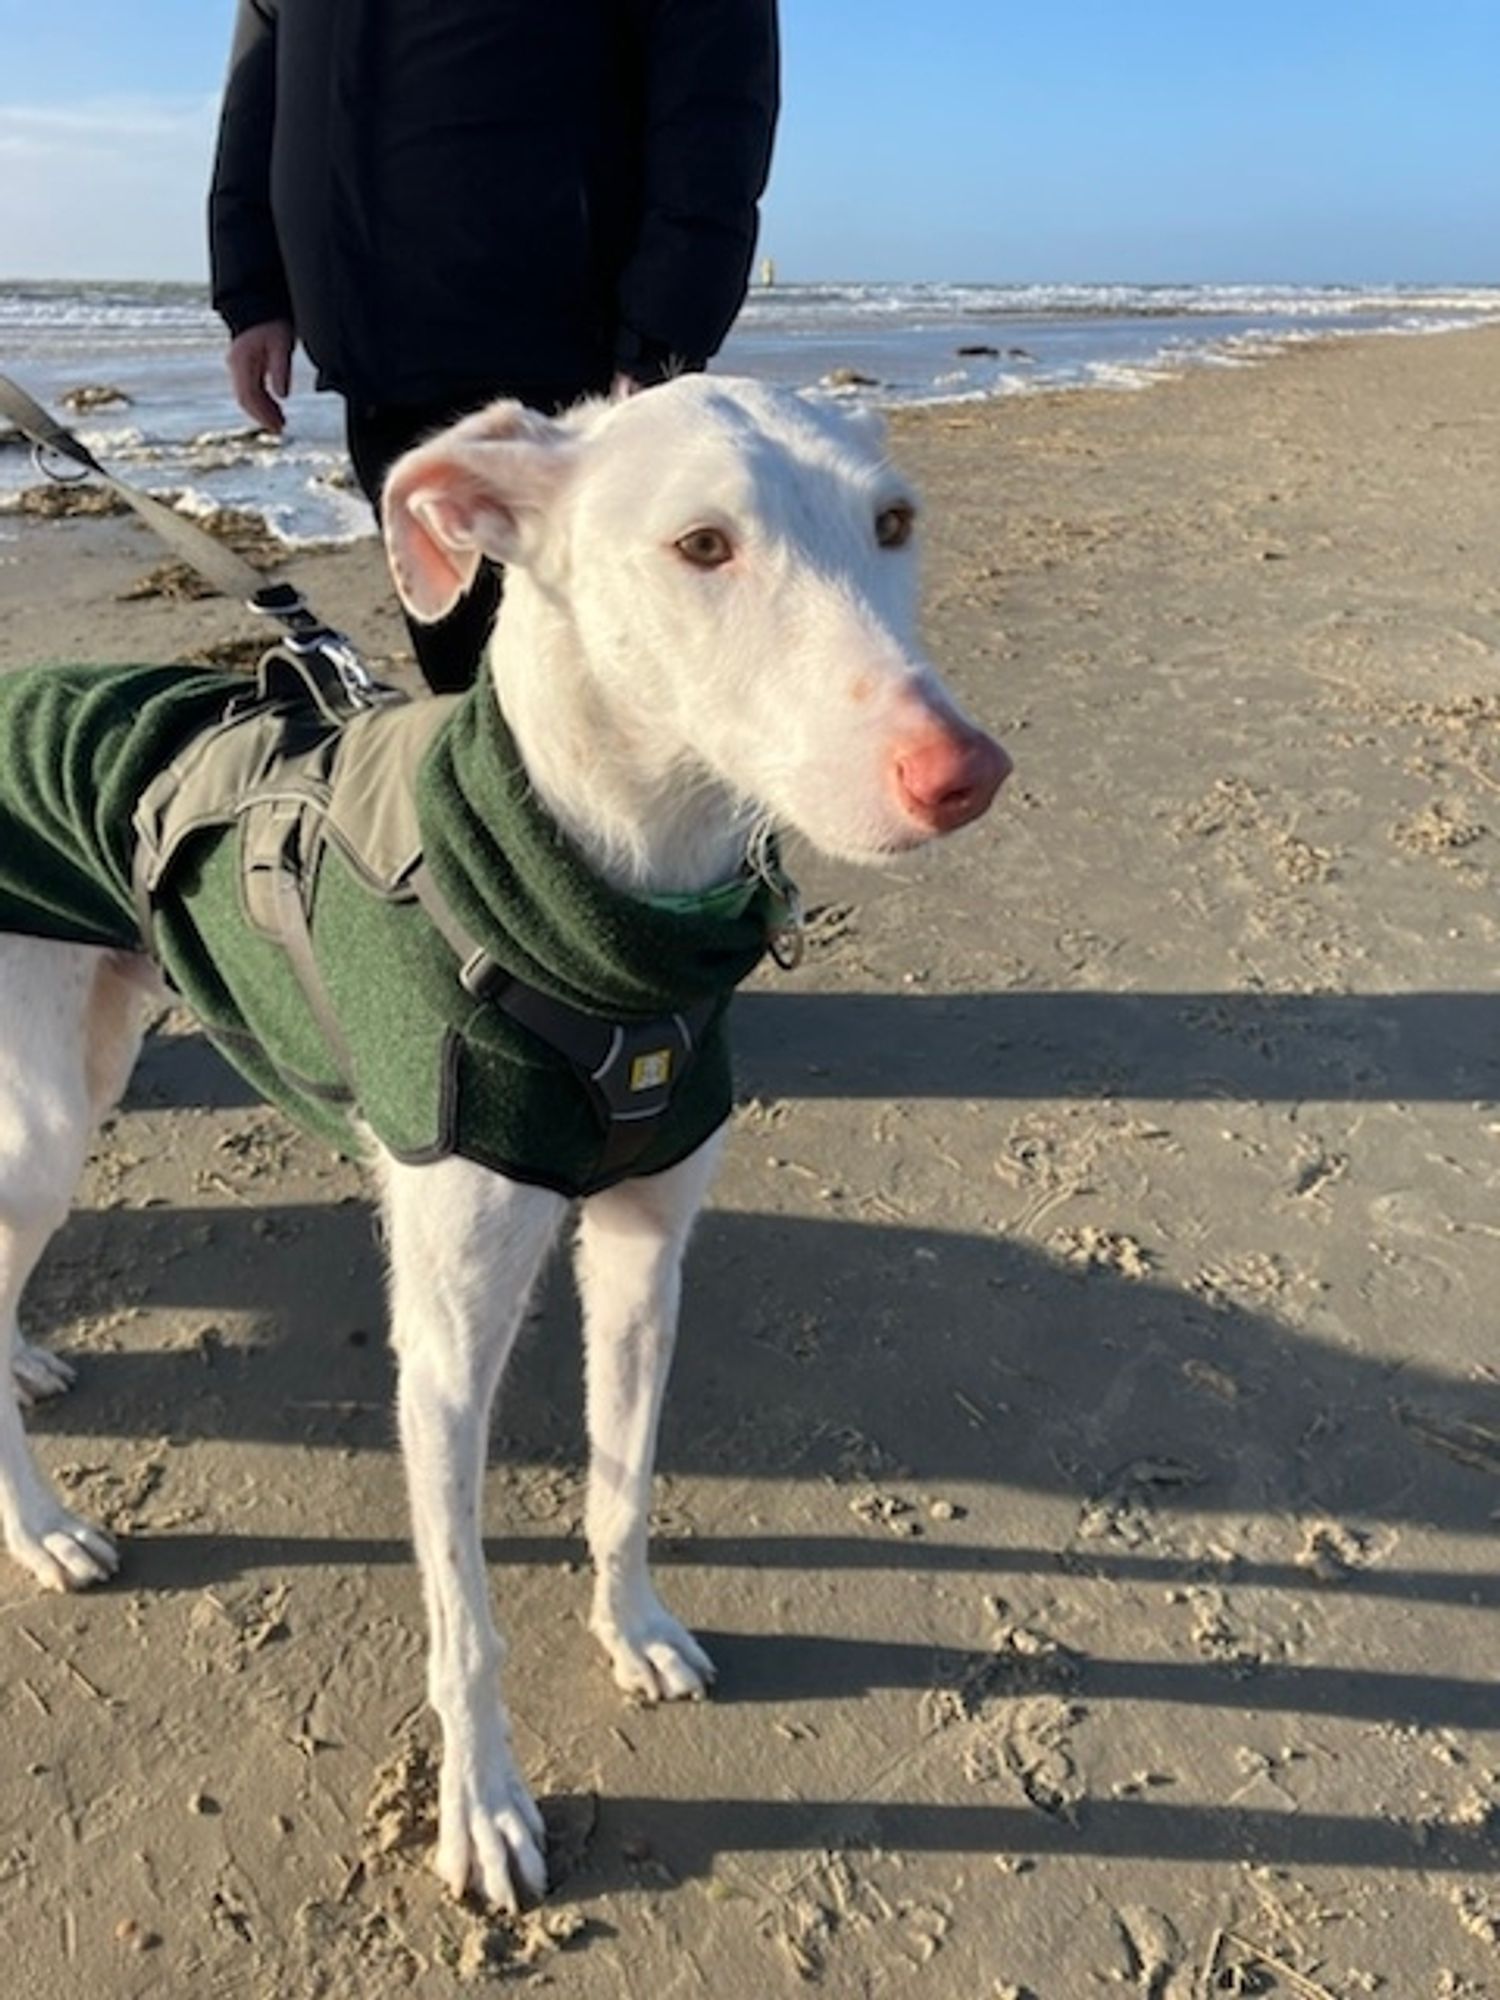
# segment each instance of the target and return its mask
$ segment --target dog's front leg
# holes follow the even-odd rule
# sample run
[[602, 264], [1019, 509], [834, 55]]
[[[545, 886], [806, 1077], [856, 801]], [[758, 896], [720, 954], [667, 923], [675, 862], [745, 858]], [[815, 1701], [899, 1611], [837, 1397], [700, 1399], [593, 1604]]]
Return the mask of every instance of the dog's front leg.
[[577, 1268], [585, 1319], [590, 1467], [585, 1527], [596, 1574], [591, 1628], [606, 1650], [618, 1685], [646, 1701], [702, 1696], [715, 1676], [712, 1662], [690, 1633], [661, 1605], [647, 1571], [650, 1498], [660, 1412], [675, 1340], [682, 1258], [690, 1228], [707, 1192], [721, 1149], [717, 1136], [673, 1170], [622, 1184], [585, 1202], [577, 1247]]
[[546, 1891], [541, 1817], [515, 1766], [498, 1680], [504, 1648], [492, 1620], [480, 1522], [491, 1403], [540, 1265], [567, 1205], [550, 1191], [515, 1183], [458, 1159], [417, 1168], [383, 1160], [394, 1340], [399, 1362], [399, 1425], [429, 1628], [428, 1697], [440, 1720], [444, 1741], [435, 1868], [455, 1895], [473, 1888], [491, 1905], [510, 1912]]

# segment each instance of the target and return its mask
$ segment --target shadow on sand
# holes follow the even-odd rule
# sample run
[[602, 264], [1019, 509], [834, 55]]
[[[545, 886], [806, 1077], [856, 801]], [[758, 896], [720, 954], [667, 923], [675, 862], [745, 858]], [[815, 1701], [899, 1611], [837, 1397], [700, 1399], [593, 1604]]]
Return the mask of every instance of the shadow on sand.
[[[713, 1213], [695, 1239], [661, 1468], [737, 1480], [977, 1482], [1091, 1508], [1351, 1518], [1479, 1537], [1490, 1531], [1500, 1397], [1482, 1383], [1356, 1353], [1233, 1305], [1218, 1307], [1162, 1284], [1075, 1271], [1005, 1238], [848, 1221]], [[1147, 1097], [1471, 1100], [1500, 1092], [1493, 997], [1437, 994], [1353, 998], [1216, 995], [783, 996], [755, 993], [741, 1007], [744, 1080], [763, 1095], [1005, 1098], [1100, 1090]], [[35, 1326], [105, 1303], [256, 1315], [253, 1340], [206, 1336], [195, 1347], [89, 1354], [79, 1390], [35, 1420], [46, 1433], [277, 1441], [306, 1448], [392, 1449], [391, 1378], [371, 1217], [359, 1204], [77, 1213], [49, 1252], [31, 1307]], [[648, 1822], [653, 1844], [687, 1874], [706, 1874], [722, 1850], [801, 1850], [843, 1825], [890, 1848], [1338, 1864], [1385, 1869], [1483, 1869], [1494, 1858], [1486, 1830], [1118, 1799], [1089, 1800], [1077, 1825], [1023, 1808], [928, 1800], [610, 1799], [602, 1811], [617, 1830]], [[1295, 1711], [1434, 1729], [1493, 1725], [1493, 1685], [1462, 1674], [1090, 1658], [1079, 1669], [1087, 1699]], [[860, 1570], [1078, 1577], [1126, 1586], [1203, 1579], [1202, 1561], [1077, 1536], [1061, 1549], [964, 1542], [961, 1527], [942, 1540], [718, 1532], [660, 1545], [660, 1562], [732, 1570]], [[709, 1636], [730, 1702], [854, 1699], [874, 1688], [925, 1690], [992, 1660], [920, 1644], [770, 1633]], [[574, 1468], [582, 1461], [577, 1341], [565, 1277], [553, 1272], [505, 1388], [504, 1460]], [[403, 1541], [166, 1534], [133, 1542], [128, 1580], [136, 1590], [182, 1590], [268, 1568], [407, 1562]], [[1500, 1601], [1492, 1567], [1370, 1567], [1323, 1577], [1292, 1562], [1243, 1562], [1217, 1582], [1464, 1608]], [[196, 1041], [155, 1042], [132, 1102], [247, 1102], [233, 1077]], [[551, 1564], [583, 1553], [570, 1534], [534, 1531], [491, 1544], [497, 1566]], [[1191, 1364], [1209, 1360], [1235, 1382], [1232, 1400], [1205, 1394]], [[621, 1847], [604, 1840], [588, 1865], [594, 1887]], [[847, 1494], [833, 1494], [828, 1519], [847, 1521]]]

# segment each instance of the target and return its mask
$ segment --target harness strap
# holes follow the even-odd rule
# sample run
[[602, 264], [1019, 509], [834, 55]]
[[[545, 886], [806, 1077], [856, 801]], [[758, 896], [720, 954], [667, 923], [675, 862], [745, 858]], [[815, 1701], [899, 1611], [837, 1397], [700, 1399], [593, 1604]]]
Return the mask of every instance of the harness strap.
[[424, 860], [410, 877], [410, 885], [428, 917], [459, 959], [459, 983], [478, 1003], [494, 1005], [564, 1058], [585, 1088], [606, 1137], [600, 1171], [611, 1172], [629, 1165], [644, 1152], [670, 1108], [674, 1089], [687, 1074], [718, 1003], [710, 999], [669, 1015], [645, 1020], [610, 1020], [578, 1009], [506, 972], [458, 921]]
[[300, 851], [306, 819], [299, 817], [283, 846], [279, 864], [270, 875], [279, 938], [305, 1000], [325, 1040], [348, 1095], [352, 1099], [355, 1073], [353, 1058], [340, 1020], [334, 1007], [315, 954], [308, 916], [308, 900], [317, 869]]

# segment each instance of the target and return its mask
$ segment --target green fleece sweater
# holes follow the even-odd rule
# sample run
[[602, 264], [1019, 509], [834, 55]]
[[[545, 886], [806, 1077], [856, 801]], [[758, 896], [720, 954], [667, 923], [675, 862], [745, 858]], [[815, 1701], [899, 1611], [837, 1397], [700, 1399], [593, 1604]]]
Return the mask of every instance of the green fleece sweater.
[[[400, 1158], [423, 1161], [454, 1154], [572, 1196], [672, 1165], [697, 1148], [729, 1113], [732, 1091], [724, 1016], [732, 990], [760, 959], [777, 914], [773, 894], [761, 887], [738, 910], [714, 900], [682, 911], [624, 895], [600, 881], [537, 802], [487, 683], [463, 697], [391, 704], [329, 732], [310, 703], [287, 705], [282, 721], [293, 752], [280, 774], [308, 772], [327, 805], [309, 899], [312, 949], [347, 1050], [331, 1049], [280, 943], [257, 928], [244, 870], [264, 844], [270, 801], [182, 839], [156, 895], [154, 952], [213, 1042], [264, 1096], [343, 1151], [359, 1154], [366, 1129]], [[0, 676], [0, 929], [138, 951], [141, 941], [131, 891], [136, 800], [175, 758], [185, 770], [244, 679], [187, 668], [56, 668]], [[459, 982], [457, 959], [410, 890], [419, 857], [464, 927], [503, 970], [591, 1015], [629, 1023], [711, 1001], [714, 1010], [666, 1117], [629, 1168], [604, 1170], [604, 1130], [585, 1089], [565, 1060], [490, 1002], [475, 1000]], [[381, 829], [375, 856], [355, 854], [340, 833], [375, 802]]]

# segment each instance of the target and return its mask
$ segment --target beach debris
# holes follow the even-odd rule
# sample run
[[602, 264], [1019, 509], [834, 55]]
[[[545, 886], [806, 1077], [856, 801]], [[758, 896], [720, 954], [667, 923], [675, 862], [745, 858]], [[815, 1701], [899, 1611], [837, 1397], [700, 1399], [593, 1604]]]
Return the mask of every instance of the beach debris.
[[1352, 1574], [1371, 1565], [1379, 1553], [1374, 1536], [1366, 1531], [1330, 1519], [1305, 1524], [1303, 1545], [1295, 1559], [1299, 1567], [1306, 1569], [1320, 1582], [1334, 1584], [1344, 1581]]
[[1439, 1417], [1406, 1404], [1396, 1403], [1393, 1409], [1398, 1421], [1424, 1445], [1471, 1469], [1492, 1474], [1500, 1473], [1500, 1428], [1484, 1422]]
[[423, 1743], [408, 1741], [401, 1744], [390, 1759], [378, 1769], [363, 1818], [361, 1846], [366, 1859], [430, 1845], [436, 1839], [438, 1783], [437, 1761], [431, 1749]]
[[1470, 1935], [1492, 1948], [1500, 1948], [1500, 1896], [1474, 1885], [1460, 1885], [1450, 1889], [1450, 1897], [1461, 1927]]
[[1297, 1198], [1317, 1197], [1326, 1188], [1342, 1180], [1348, 1171], [1349, 1160], [1346, 1154], [1325, 1152], [1320, 1145], [1315, 1145], [1302, 1156], [1290, 1192]]
[[112, 516], [126, 513], [129, 509], [125, 500], [111, 490], [79, 480], [49, 481], [0, 498], [0, 513], [14, 514], [43, 519]]
[[1433, 2000], [1487, 2000], [1486, 1990], [1451, 1968], [1446, 1967], [1439, 1970]]
[[1038, 1787], [1049, 1774], [1053, 1781], [1047, 1795], [1073, 1793], [1071, 1762], [1063, 1738], [1086, 1711], [1072, 1699], [1084, 1669], [1080, 1657], [1043, 1629], [1013, 1620], [1002, 1599], [991, 1600], [1000, 1622], [986, 1650], [935, 1657], [933, 1686], [923, 1694], [920, 1709], [924, 1734], [962, 1728], [962, 1770], [969, 1784], [993, 1783], [1009, 1773], [1026, 1785], [1022, 1770], [1031, 1772]]
[[871, 1485], [886, 1477], [903, 1475], [907, 1470], [885, 1445], [851, 1425], [823, 1426], [823, 1435], [837, 1447], [834, 1476], [838, 1480], [856, 1481]]
[[1017, 1782], [1029, 1804], [1038, 1811], [1071, 1826], [1077, 1824], [1079, 1811], [1085, 1797], [1085, 1788], [1072, 1753], [1071, 1738], [1076, 1725], [1086, 1717], [1088, 1710], [1076, 1702], [1048, 1695], [1028, 1697], [1018, 1702], [999, 1728], [997, 1747], [1004, 1767]]
[[1153, 1769], [1138, 1769], [1125, 1778], [1117, 1780], [1109, 1786], [1109, 1797], [1116, 1799], [1135, 1799], [1147, 1796], [1153, 1791], [1175, 1785], [1179, 1781], [1172, 1773]]
[[843, 940], [858, 933], [858, 906], [852, 903], [832, 903], [810, 906], [804, 913], [803, 935], [807, 951], [827, 951]]
[[134, 398], [115, 385], [93, 383], [76, 386], [62, 393], [58, 399], [61, 404], [76, 415], [100, 409], [119, 407], [133, 407]]
[[1285, 880], [1299, 884], [1328, 881], [1338, 879], [1338, 871], [1333, 854], [1328, 850], [1283, 829], [1267, 829], [1267, 839], [1275, 872]]
[[834, 390], [846, 390], [881, 386], [877, 378], [868, 375], [851, 366], [840, 365], [826, 372], [820, 379], [820, 386]]
[[1204, 1265], [1191, 1280], [1190, 1289], [1216, 1311], [1227, 1312], [1237, 1306], [1257, 1309], [1286, 1293], [1288, 1280], [1281, 1262], [1275, 1255], [1254, 1251]]
[[1213, 1395], [1220, 1401], [1233, 1404], [1242, 1394], [1240, 1382], [1228, 1371], [1201, 1357], [1190, 1357], [1181, 1362], [1181, 1374], [1192, 1388]]
[[1164, 2000], [1171, 1980], [1183, 1961], [1184, 1946], [1176, 1928], [1167, 1915], [1144, 1905], [1125, 1905], [1110, 1911], [1117, 1934], [1122, 1960], [1119, 1977], [1147, 2000]]
[[185, 506], [178, 509], [257, 568], [269, 568], [280, 562], [285, 554], [285, 546], [263, 516], [252, 509], [225, 505]]
[[208, 666], [225, 671], [253, 672], [267, 648], [268, 634], [237, 636], [201, 642], [188, 654], [179, 655], [173, 664]]
[[120, 1920], [115, 1926], [114, 1933], [116, 1941], [128, 1949], [138, 1952], [144, 1952], [159, 1946], [162, 1941], [159, 1934], [151, 1930], [134, 1917], [127, 1917]]
[[1392, 826], [1391, 837], [1396, 844], [1410, 852], [1444, 857], [1469, 847], [1483, 837], [1488, 830], [1484, 823], [1474, 818], [1461, 802], [1434, 800], [1413, 816]]
[[952, 1926], [954, 1904], [942, 1894], [919, 1901], [901, 1892], [900, 1862], [874, 1845], [868, 1830], [851, 1828], [807, 1864], [792, 1881], [779, 1884], [777, 1904], [761, 1913], [760, 1933], [778, 1949], [799, 1981], [822, 1984], [840, 1950], [858, 1951], [863, 1959], [877, 1953], [905, 1973], [928, 1966], [943, 1948]]
[[915, 1511], [913, 1503], [896, 1494], [871, 1490], [849, 1500], [849, 1509], [856, 1517], [872, 1525], [882, 1525], [890, 1532], [900, 1537], [911, 1538], [919, 1537], [923, 1531], [920, 1522], [912, 1518]]
[[117, 1706], [116, 1698], [105, 1694], [67, 1655], [57, 1653], [26, 1626], [17, 1623], [15, 1629], [23, 1640], [65, 1672], [71, 1680], [89, 1699], [107, 1706]]
[[[1255, 1672], [1265, 1663], [1252, 1634], [1246, 1630], [1240, 1617], [1223, 1589], [1207, 1585], [1194, 1585], [1174, 1595], [1173, 1601], [1180, 1601], [1192, 1610], [1191, 1643], [1202, 1658], [1224, 1664], [1240, 1678]], [[1251, 1760], [1241, 1766], [1253, 1777], [1268, 1777], [1271, 1766], [1255, 1752], [1246, 1751], [1241, 1754]]]
[[471, 1913], [453, 1966], [460, 1983], [472, 1983], [534, 1968], [553, 1952], [566, 1949], [588, 1931], [588, 1920], [577, 1910], [545, 1909], [526, 1912], [514, 1918], [494, 1919]]
[[191, 565], [178, 559], [170, 559], [153, 567], [117, 594], [117, 602], [156, 598], [175, 602], [199, 599], [220, 594], [215, 586]]
[[281, 434], [254, 425], [226, 430], [205, 430], [195, 435], [185, 448], [195, 454], [216, 449], [240, 447], [281, 447]]
[[1150, 1254], [1134, 1237], [1087, 1224], [1055, 1230], [1049, 1239], [1049, 1248], [1065, 1261], [1083, 1271], [1102, 1270], [1124, 1278], [1139, 1280], [1149, 1276], [1152, 1266]]
[[1111, 1540], [1127, 1547], [1138, 1547], [1155, 1537], [1157, 1509], [1160, 1495], [1189, 1490], [1204, 1483], [1207, 1475], [1198, 1467], [1182, 1459], [1147, 1456], [1132, 1460], [1107, 1477], [1100, 1492], [1084, 1502], [1075, 1536], [1078, 1541]]
[[1237, 1933], [1221, 1928], [1213, 1936], [1201, 1978], [1202, 2000], [1218, 2000], [1218, 1996], [1249, 1996], [1266, 1990], [1262, 1982], [1267, 1973], [1284, 1984], [1296, 2000], [1336, 2000], [1330, 1990]]

